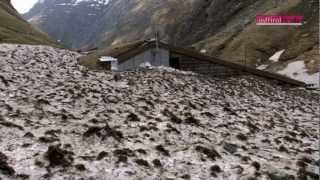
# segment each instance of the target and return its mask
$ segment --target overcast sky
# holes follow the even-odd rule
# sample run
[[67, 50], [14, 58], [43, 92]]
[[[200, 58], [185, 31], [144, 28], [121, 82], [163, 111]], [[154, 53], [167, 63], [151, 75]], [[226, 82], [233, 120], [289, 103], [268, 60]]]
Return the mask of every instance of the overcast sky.
[[29, 11], [38, 0], [11, 0], [11, 1], [13, 5], [18, 11], [20, 13], [25, 13]]

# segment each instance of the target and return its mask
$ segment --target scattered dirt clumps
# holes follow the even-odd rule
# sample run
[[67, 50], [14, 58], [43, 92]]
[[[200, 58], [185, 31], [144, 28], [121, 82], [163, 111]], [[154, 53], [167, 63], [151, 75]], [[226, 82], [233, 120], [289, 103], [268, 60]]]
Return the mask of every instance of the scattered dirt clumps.
[[45, 153], [45, 157], [49, 162], [49, 166], [52, 167], [58, 166], [67, 167], [71, 165], [74, 159], [73, 157], [73, 153], [66, 150], [61, 149], [59, 145], [54, 145], [56, 146], [49, 146], [47, 152]]

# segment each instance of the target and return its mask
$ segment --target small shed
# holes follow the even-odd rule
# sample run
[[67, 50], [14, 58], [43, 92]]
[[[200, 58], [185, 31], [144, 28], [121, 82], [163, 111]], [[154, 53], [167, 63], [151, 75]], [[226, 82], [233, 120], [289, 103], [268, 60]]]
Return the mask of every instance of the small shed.
[[109, 69], [115, 71], [119, 70], [118, 69], [118, 59], [114, 58], [110, 56], [103, 56], [99, 58], [99, 63], [101, 66], [102, 67], [105, 69]]

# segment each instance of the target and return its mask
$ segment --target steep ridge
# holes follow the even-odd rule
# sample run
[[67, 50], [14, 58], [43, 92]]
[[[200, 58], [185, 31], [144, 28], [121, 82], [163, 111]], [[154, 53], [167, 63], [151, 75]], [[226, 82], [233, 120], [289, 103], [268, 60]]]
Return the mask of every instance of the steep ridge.
[[45, 46], [29, 46], [0, 44], [0, 178], [7, 179], [79, 179], [191, 179], [199, 180], [218, 179], [262, 180], [297, 179], [319, 179], [319, 135], [318, 131], [320, 99], [319, 92], [276, 85], [271, 81], [253, 76], [241, 76], [230, 78], [209, 78], [189, 72], [183, 72], [165, 68], [117, 73], [98, 71], [88, 71], [77, 63], [78, 53]]
[[51, 39], [45, 34], [36, 29], [22, 18], [13, 7], [11, 4], [10, 0], [0, 0], [0, 43], [11, 43], [34, 44], [46, 44], [55, 45], [58, 44]]

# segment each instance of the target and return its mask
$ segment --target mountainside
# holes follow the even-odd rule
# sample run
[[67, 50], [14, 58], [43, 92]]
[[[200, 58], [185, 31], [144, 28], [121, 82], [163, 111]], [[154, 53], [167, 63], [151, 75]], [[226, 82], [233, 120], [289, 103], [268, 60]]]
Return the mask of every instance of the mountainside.
[[34, 44], [45, 44], [56, 45], [56, 43], [45, 34], [36, 29], [22, 18], [18, 13], [13, 7], [11, 4], [10, 0], [0, 0], [0, 43], [11, 43]]
[[29, 12], [23, 16], [30, 22], [49, 34], [52, 38], [53, 37], [63, 44], [69, 47], [76, 48], [86, 46], [91, 40], [96, 40], [98, 35], [96, 26], [100, 24], [102, 20], [101, 18], [103, 15], [109, 0], [40, 0]]
[[33, 46], [1, 44], [0, 49], [0, 179], [18, 180], [23, 179], [92, 179], [121, 180], [125, 179], [168, 180], [209, 180], [213, 179], [240, 180], [280, 180], [303, 179], [318, 180], [320, 163], [318, 143], [320, 138], [318, 133], [320, 100], [319, 91], [308, 91], [302, 88], [290, 88], [278, 85], [267, 79], [246, 75], [229, 78], [210, 78], [189, 72], [178, 71], [167, 68], [116, 73], [99, 71], [89, 71], [78, 65], [77, 58], [81, 55], [77, 53], [45, 46]]
[[[213, 54], [223, 59], [248, 65], [258, 67], [262, 69], [287, 75], [293, 78], [307, 82], [319, 85], [319, 81], [320, 75], [319, 71], [320, 67], [319, 44], [319, 1], [310, 1], [290, 0], [283, 3], [279, 3], [276, 8], [265, 8], [271, 6], [271, 1], [266, 1], [269, 5], [263, 5], [265, 10], [263, 14], [275, 14], [304, 15], [304, 22], [302, 26], [256, 26], [254, 21], [247, 21], [246, 25], [243, 29], [233, 28], [235, 22], [239, 22], [240, 20], [234, 20], [227, 22], [224, 29], [210, 37], [192, 45], [198, 49], [205, 49], [209, 54]], [[290, 63], [300, 62], [300, 65], [293, 68]], [[282, 55], [276, 53], [283, 51]], [[248, 12], [252, 11], [251, 7]]]
[[[216, 0], [212, 1], [204, 0], [159, 0], [155, 1], [145, 0], [88, 0], [84, 1], [70, 0], [42, 0], [24, 17], [32, 23], [38, 26], [53, 37], [74, 48], [83, 48], [102, 47], [154, 37], [155, 30], [160, 31], [161, 39], [178, 46], [190, 46], [226, 60], [256, 67], [264, 65], [266, 70], [277, 72], [285, 69], [289, 63], [306, 54], [311, 54], [313, 49], [318, 49], [319, 17], [319, 1], [313, 0], [248, 0], [244, 1], [234, 0]], [[255, 26], [255, 17], [259, 14], [275, 14], [304, 15], [304, 26], [290, 26]], [[318, 52], [313, 56], [304, 56], [305, 58], [298, 60], [305, 63], [305, 73], [309, 76], [317, 76], [318, 68], [320, 63]], [[280, 50], [285, 50], [279, 61], [274, 62], [268, 59]]]
[[[94, 0], [81, 1], [73, 0], [43, 0], [38, 2], [35, 7], [28, 12], [24, 17], [44, 30], [57, 39], [61, 39], [64, 43], [69, 44], [68, 39], [73, 47], [81, 47], [85, 45], [107, 45], [124, 42], [130, 42], [130, 41], [153, 36], [154, 31], [154, 27], [158, 26], [162, 34], [162, 38], [175, 44], [184, 45], [190, 45], [198, 41], [202, 40], [207, 36], [215, 32], [241, 10], [253, 4], [261, 5], [265, 2], [261, 0], [257, 3], [253, 0], [243, 2], [234, 0], [230, 1], [221, 0], [213, 1], [179, 0], [172, 1], [164, 0], [151, 1], [147, 0], [112, 0], [108, 1]], [[83, 30], [86, 34], [85, 37], [74, 36]], [[63, 34], [66, 34], [67, 40], [61, 38]], [[84, 40], [79, 42], [79, 39]]]

